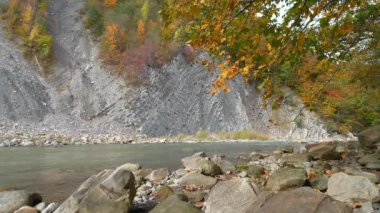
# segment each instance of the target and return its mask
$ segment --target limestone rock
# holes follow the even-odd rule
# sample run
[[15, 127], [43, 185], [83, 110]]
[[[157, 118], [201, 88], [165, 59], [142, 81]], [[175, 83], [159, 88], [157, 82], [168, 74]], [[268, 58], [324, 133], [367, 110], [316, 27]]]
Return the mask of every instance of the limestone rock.
[[368, 201], [375, 202], [380, 200], [379, 188], [367, 178], [360, 176], [351, 176], [341, 172], [339, 173], [333, 174], [330, 178], [328, 182], [328, 187], [327, 194], [337, 200], [348, 203], [366, 202]]
[[96, 175], [91, 177], [82, 184], [55, 212], [60, 213], [66, 213], [79, 212], [83, 213], [98, 212], [108, 213], [119, 212], [128, 212], [131, 206], [136, 193], [134, 176], [132, 172], [125, 170], [122, 166], [113, 171], [106, 170]]
[[313, 160], [313, 156], [307, 153], [303, 153], [301, 154], [296, 154], [285, 156], [281, 159], [282, 162], [291, 163], [296, 163], [309, 162]]
[[149, 212], [152, 213], [201, 213], [202, 211], [198, 209], [194, 206], [190, 204], [179, 199], [176, 195], [172, 195], [162, 202], [157, 205], [154, 209]]
[[379, 183], [380, 181], [380, 177], [376, 174], [359, 170], [348, 167], [346, 168], [345, 169], [345, 173], [349, 175], [358, 176], [360, 176], [368, 178], [371, 182], [375, 183]]
[[198, 155], [194, 155], [192, 156], [186, 157], [181, 160], [186, 170], [194, 170], [201, 171], [203, 174], [208, 175], [214, 176], [215, 175], [221, 174], [222, 171], [221, 170], [219, 166], [206, 157], [202, 157]]
[[376, 152], [376, 153], [366, 155], [360, 158], [358, 161], [361, 165], [366, 165], [370, 163], [380, 163], [380, 153]]
[[311, 212], [320, 213], [350, 213], [354, 211], [348, 206], [341, 202], [337, 201], [322, 193], [314, 191], [314, 190], [308, 187], [303, 187], [295, 189], [286, 191], [281, 191], [277, 193], [271, 192], [264, 192], [259, 195], [256, 199], [252, 201], [250, 206], [248, 210], [244, 212], [251, 213], [291, 213], [307, 213]]
[[339, 152], [336, 152], [336, 144], [329, 142], [324, 142], [326, 143], [310, 144], [306, 145], [306, 148], [309, 154], [313, 156], [313, 157], [317, 159], [328, 160], [337, 160], [341, 159], [341, 156]]
[[247, 174], [252, 177], [259, 177], [265, 173], [265, 169], [261, 166], [253, 164], [249, 164], [247, 170]]
[[160, 181], [164, 179], [165, 179], [165, 177], [169, 176], [170, 173], [168, 169], [166, 168], [162, 168], [154, 170], [146, 177], [146, 178], [151, 181]]
[[137, 164], [129, 163], [127, 163], [123, 165], [118, 168], [123, 168], [123, 169], [131, 171], [131, 172], [135, 172], [141, 169], [141, 165]]
[[203, 200], [205, 196], [205, 193], [204, 192], [200, 190], [190, 191], [185, 190], [183, 191], [186, 196], [187, 196], [190, 203], [195, 203], [199, 202]]
[[34, 193], [30, 193], [26, 191], [22, 190], [18, 190], [16, 191], [8, 191], [0, 192], [0, 212], [3, 213], [12, 213], [16, 210], [24, 206], [33, 206], [41, 202], [42, 200], [41, 196], [38, 194]]
[[33, 207], [28, 206], [24, 206], [14, 212], [15, 213], [38, 213], [41, 212], [37, 209]]
[[184, 176], [179, 180], [179, 183], [182, 185], [193, 185], [200, 188], [209, 189], [213, 187], [216, 183], [216, 179], [214, 178], [203, 175], [196, 172], [191, 172]]
[[219, 166], [222, 172], [223, 173], [232, 172], [232, 173], [236, 172], [236, 169], [234, 164], [229, 161], [222, 159], [215, 159], [214, 157], [213, 162]]
[[312, 187], [321, 191], [323, 191], [327, 190], [328, 186], [328, 182], [329, 178], [327, 175], [319, 175], [309, 180], [310, 184]]
[[284, 190], [290, 188], [296, 187], [300, 187], [304, 185], [306, 181], [307, 177], [307, 173], [304, 169], [292, 168], [283, 168], [276, 171], [269, 177], [265, 187], [266, 187], [267, 190], [276, 191]]
[[167, 186], [163, 186], [157, 189], [157, 190], [153, 192], [153, 196], [160, 202], [164, 201], [166, 199], [172, 195], [174, 195], [175, 194], [173, 190], [169, 187]]
[[206, 202], [206, 213], [220, 213], [231, 212], [238, 213], [247, 212], [249, 205], [257, 196], [261, 191], [258, 185], [250, 180], [249, 178], [244, 178], [240, 179], [234, 179], [220, 182], [213, 187]]
[[362, 145], [367, 148], [374, 148], [376, 143], [380, 143], [380, 125], [369, 128], [361, 132], [358, 136], [359, 141], [361, 144]]

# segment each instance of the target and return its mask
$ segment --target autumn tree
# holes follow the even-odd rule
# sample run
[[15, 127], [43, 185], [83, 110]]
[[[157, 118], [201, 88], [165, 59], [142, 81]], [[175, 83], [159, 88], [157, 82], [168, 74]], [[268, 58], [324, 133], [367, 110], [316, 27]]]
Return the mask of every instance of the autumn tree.
[[145, 24], [143, 20], [139, 20], [137, 26], [137, 36], [139, 40], [143, 39], [146, 33]]
[[104, 5], [109, 8], [112, 8], [116, 6], [118, 2], [118, 0], [104, 0]]
[[[310, 1], [293, 0], [287, 1], [219, 0], [196, 0], [192, 1], [182, 0], [167, 1], [162, 14], [166, 22], [163, 30], [166, 35], [172, 35], [171, 39], [175, 38], [188, 42], [193, 46], [209, 52], [214, 60], [200, 62], [219, 72], [217, 79], [213, 84], [212, 94], [221, 90], [229, 92], [228, 82], [238, 75], [242, 75], [246, 81], [258, 81], [263, 96], [268, 100], [272, 100], [275, 107], [287, 99], [281, 91], [283, 86], [288, 86], [297, 90], [308, 107], [312, 109], [327, 96], [327, 90], [339, 72], [345, 72], [342, 64], [353, 59], [355, 50], [362, 49], [374, 49], [379, 48], [379, 37], [375, 37], [370, 28], [379, 22], [379, 14], [380, 5], [377, 1], [359, 0], [331, 1], [332, 0]], [[374, 41], [377, 45], [370, 47], [367, 42]]]

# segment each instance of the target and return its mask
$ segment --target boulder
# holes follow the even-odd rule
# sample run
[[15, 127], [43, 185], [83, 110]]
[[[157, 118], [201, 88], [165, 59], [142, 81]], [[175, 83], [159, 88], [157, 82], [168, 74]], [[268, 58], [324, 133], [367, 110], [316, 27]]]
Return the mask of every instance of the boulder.
[[53, 213], [58, 207], [59, 206], [58, 203], [50, 203], [47, 207], [42, 210], [41, 213]]
[[229, 212], [240, 213], [247, 212], [249, 206], [252, 202], [258, 195], [261, 191], [258, 185], [250, 180], [249, 178], [239, 178], [220, 182], [213, 187], [206, 202], [206, 208], [205, 213], [224, 213]]
[[164, 201], [166, 199], [172, 195], [174, 195], [175, 194], [173, 190], [169, 187], [167, 186], [163, 186], [157, 189], [157, 190], [153, 192], [153, 196], [160, 202]]
[[341, 172], [339, 173], [333, 174], [330, 178], [328, 182], [328, 187], [327, 194], [335, 199], [344, 202], [349, 203], [368, 202], [366, 201], [374, 202], [379, 201], [380, 197], [379, 188], [366, 177], [358, 176], [351, 176]]
[[12, 213], [20, 208], [24, 206], [34, 206], [42, 201], [42, 197], [38, 194], [34, 193], [30, 193], [26, 191], [22, 190], [19, 190], [15, 191], [8, 191], [0, 192], [0, 212], [3, 213]]
[[190, 204], [179, 199], [176, 195], [173, 195], [169, 197], [162, 202], [158, 204], [155, 208], [150, 211], [150, 213], [201, 213], [202, 211], [194, 206]]
[[341, 154], [338, 152], [336, 152], [336, 144], [331, 142], [324, 142], [326, 143], [310, 144], [306, 145], [306, 148], [309, 154], [313, 156], [315, 159], [330, 160], [337, 160], [341, 159]]
[[123, 169], [131, 171], [131, 172], [135, 172], [141, 169], [141, 165], [137, 164], [129, 163], [127, 163], [123, 165], [118, 168], [123, 168]]
[[24, 206], [20, 208], [13, 213], [38, 213], [41, 212], [37, 209], [33, 207], [28, 206]]
[[220, 167], [209, 159], [210, 158], [204, 157], [202, 157], [196, 154], [195, 155], [187, 157], [186, 157], [181, 160], [186, 170], [194, 170], [199, 171], [206, 175], [209, 175], [214, 176], [222, 173], [222, 171]]
[[206, 194], [206, 193], [202, 192], [204, 191], [199, 190], [191, 191], [185, 190], [183, 191], [186, 196], [187, 196], [188, 200], [190, 203], [194, 203], [201, 202], [204, 198]]
[[262, 166], [253, 164], [249, 164], [247, 170], [247, 174], [251, 177], [257, 177], [257, 178], [264, 174], [265, 173], [265, 169]]
[[258, 161], [262, 159], [264, 159], [265, 155], [263, 154], [258, 153], [256, 152], [252, 152], [250, 155], [252, 161]]
[[34, 206], [37, 210], [41, 211], [46, 208], [47, 204], [44, 202], [42, 202]]
[[290, 188], [296, 187], [300, 187], [304, 185], [307, 179], [307, 174], [305, 170], [304, 169], [296, 168], [283, 168], [276, 171], [269, 177], [265, 187], [268, 190], [273, 191], [277, 191], [284, 190]]
[[165, 177], [169, 176], [170, 173], [168, 169], [166, 168], [161, 168], [159, 169], [153, 170], [147, 177], [146, 175], [146, 179], [150, 180], [151, 181], [160, 181], [164, 179], [165, 179]]
[[363, 203], [360, 208], [354, 209], [354, 213], [374, 213], [379, 211], [375, 211], [371, 202], [365, 202], [367, 203]]
[[337, 201], [326, 195], [322, 193], [314, 191], [314, 190], [308, 187], [302, 187], [296, 189], [285, 191], [281, 191], [277, 193], [271, 192], [264, 192], [259, 195], [256, 199], [252, 200], [250, 205], [247, 211], [244, 212], [251, 213], [275, 213], [279, 212], [284, 213], [306, 213], [310, 212], [321, 213], [327, 212], [336, 213], [352, 213], [353, 211], [350, 207], [341, 202]]
[[225, 173], [230, 172], [235, 173], [236, 171], [235, 165], [229, 161], [222, 159], [217, 158], [213, 158], [213, 162], [221, 169], [222, 173]]
[[136, 171], [133, 171], [133, 173], [135, 176], [136, 177], [142, 177], [144, 178], [148, 176], [153, 170], [148, 168], [143, 168]]
[[375, 148], [375, 144], [378, 143], [380, 143], [380, 125], [379, 125], [367, 129], [361, 132], [358, 136], [359, 141], [362, 146], [366, 148]]
[[367, 164], [380, 163], [380, 153], [376, 152], [375, 153], [366, 155], [360, 158], [358, 161], [360, 164], [366, 166]]
[[128, 212], [132, 205], [135, 194], [136, 196], [135, 182], [133, 173], [127, 170], [122, 166], [113, 171], [105, 170], [96, 175], [91, 177], [87, 180], [60, 206], [55, 212], [58, 213], [66, 213], [79, 212], [83, 213], [98, 212], [106, 213], [119, 212]]
[[373, 163], [369, 163], [364, 166], [368, 169], [375, 170], [380, 170], [380, 162], [371, 162]]
[[326, 175], [319, 175], [309, 180], [310, 184], [313, 188], [318, 190], [323, 191], [327, 190], [329, 177]]
[[214, 178], [206, 176], [196, 172], [191, 172], [179, 179], [179, 184], [184, 186], [186, 185], [190, 185], [195, 186], [199, 188], [208, 189], [212, 188], [216, 183], [217, 180]]
[[288, 146], [283, 146], [276, 148], [275, 152], [278, 153], [293, 153], [294, 151], [294, 147], [291, 145], [286, 145]]
[[301, 154], [296, 154], [285, 156], [281, 158], [281, 161], [287, 163], [298, 163], [309, 162], [313, 160], [313, 156], [307, 153], [303, 153]]
[[376, 174], [359, 170], [348, 167], [346, 168], [345, 169], [345, 173], [349, 175], [358, 176], [360, 176], [368, 178], [371, 182], [375, 183], [379, 183], [380, 181], [380, 177]]

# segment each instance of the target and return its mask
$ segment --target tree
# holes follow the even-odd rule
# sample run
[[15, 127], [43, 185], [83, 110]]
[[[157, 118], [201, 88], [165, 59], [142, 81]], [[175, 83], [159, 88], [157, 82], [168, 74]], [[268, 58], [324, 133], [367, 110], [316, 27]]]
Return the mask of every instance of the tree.
[[141, 9], [141, 16], [144, 21], [147, 21], [149, 17], [150, 8], [149, 4], [149, 0], [146, 0], [143, 5]]
[[[275, 1], [265, 0], [261, 1], [247, 0], [172, 0], [166, 2], [162, 15], [165, 22], [164, 31], [166, 35], [172, 35], [171, 39], [177, 38], [210, 53], [213, 60], [200, 62], [216, 71], [218, 78], [213, 84], [214, 88], [211, 92], [215, 93], [221, 90], [226, 92], [230, 91], [227, 83], [238, 75], [242, 75], [247, 82], [257, 81], [265, 99], [271, 101], [275, 107], [287, 99], [281, 91], [284, 86], [290, 87], [297, 91], [306, 105], [311, 109], [317, 110], [321, 103], [325, 104], [321, 109], [326, 109], [325, 114], [335, 114], [340, 110], [329, 101], [330, 96], [340, 96], [337, 90], [331, 90], [330, 85], [335, 82], [338, 77], [347, 71], [344, 66], [354, 58], [359, 50], [379, 52], [379, 38], [372, 27], [379, 24], [380, 5], [377, 1], [367, 0], [345, 0], [341, 1], [325, 0], [303, 0]], [[374, 60], [365, 63], [373, 64]]]
[[308, 55], [315, 55], [319, 61], [325, 60], [332, 61], [346, 60], [350, 55], [350, 50], [359, 42], [364, 40], [366, 29], [378, 18], [379, 6], [375, 1], [356, 0], [336, 1], [327, 0], [315, 1], [301, 0], [283, 1], [223, 0], [219, 1], [211, 0], [196, 0], [191, 2], [184, 0], [166, 1], [166, 6], [163, 12], [163, 16], [167, 26], [174, 22], [178, 23], [178, 30], [171, 34], [181, 33], [183, 38], [189, 40], [191, 44], [211, 53], [213, 57], [222, 61], [217, 67], [222, 69], [222, 73], [214, 83], [216, 89], [228, 90], [227, 82], [240, 73], [247, 79], [261, 79], [265, 84], [266, 91], [263, 95], [270, 98], [273, 94], [273, 79], [279, 73], [278, 66], [289, 63], [295, 73], [303, 66]]
[[137, 35], [138, 39], [143, 39], [146, 33], [145, 24], [143, 20], [139, 20], [138, 22], [137, 29]]
[[104, 5], [109, 8], [112, 8], [116, 6], [118, 2], [118, 0], [104, 0]]

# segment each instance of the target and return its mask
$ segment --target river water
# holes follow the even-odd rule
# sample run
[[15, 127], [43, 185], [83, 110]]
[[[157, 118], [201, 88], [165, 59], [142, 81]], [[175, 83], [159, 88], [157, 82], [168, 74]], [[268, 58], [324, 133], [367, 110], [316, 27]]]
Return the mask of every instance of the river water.
[[0, 149], [0, 190], [17, 189], [24, 189], [41, 194], [45, 201], [50, 201], [61, 202], [67, 197], [86, 179], [90, 176], [104, 169], [112, 169], [127, 162], [140, 164], [145, 168], [155, 168], [166, 167], [172, 170], [177, 169], [181, 167], [181, 159], [196, 152], [203, 151], [210, 157], [214, 154], [221, 153], [225, 154], [227, 158], [236, 161], [236, 157], [241, 154], [247, 154], [253, 151], [270, 152], [281, 146], [288, 146], [290, 143], [278, 142], [248, 142], [240, 143], [234, 142], [232, 143], [187, 143], [165, 144], [143, 144], [121, 145], [89, 145], [83, 146], [45, 147], [15, 148], [4, 148]]

